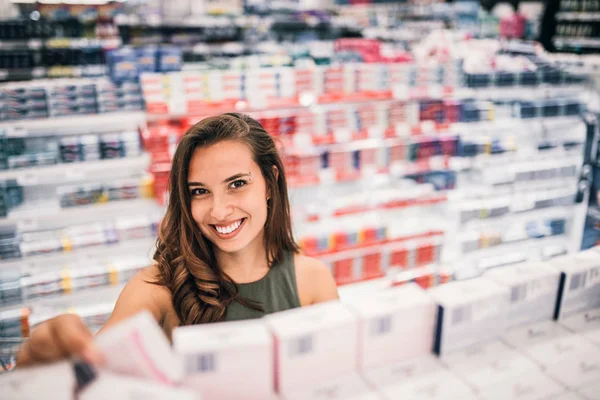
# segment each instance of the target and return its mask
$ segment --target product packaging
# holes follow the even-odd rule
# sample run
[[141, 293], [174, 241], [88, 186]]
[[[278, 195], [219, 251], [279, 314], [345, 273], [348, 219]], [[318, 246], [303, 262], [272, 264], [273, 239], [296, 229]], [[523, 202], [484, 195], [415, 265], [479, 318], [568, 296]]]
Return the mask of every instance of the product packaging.
[[199, 394], [190, 390], [150, 381], [145, 379], [135, 378], [128, 376], [117, 375], [106, 371], [99, 371], [91, 383], [82, 389], [77, 398], [79, 400], [103, 400], [107, 399], [116, 400], [131, 400], [135, 399], [154, 400], [201, 400], [205, 398]]
[[266, 400], [274, 398], [273, 338], [263, 321], [256, 321], [237, 321], [176, 328], [173, 333], [174, 349], [185, 369], [183, 385], [194, 390], [207, 398], [232, 399]]
[[335, 379], [329, 380], [325, 382], [320, 382], [314, 386], [308, 385], [304, 388], [299, 388], [293, 392], [282, 397], [282, 400], [304, 400], [308, 399], [315, 400], [385, 400], [380, 394], [370, 388], [358, 374], [354, 374]]
[[579, 333], [600, 346], [600, 308], [594, 309], [577, 314], [571, 316], [563, 319], [560, 324], [575, 332]]
[[106, 361], [106, 367], [109, 371], [136, 377], [150, 379], [163, 384], [171, 384], [181, 381], [183, 374], [182, 364], [172, 351], [169, 342], [152, 315], [147, 311], [143, 311], [115, 326], [102, 332], [96, 336], [95, 341]]
[[520, 264], [512, 266], [507, 266], [490, 270], [484, 276], [510, 289], [510, 304], [508, 312], [508, 328], [535, 322], [539, 320], [551, 320], [554, 314], [559, 282], [559, 273], [554, 269], [543, 264]]
[[585, 311], [600, 307], [600, 258], [597, 251], [592, 249], [573, 255], [567, 255], [550, 260], [549, 265], [560, 271], [560, 282], [559, 291], [554, 318], [560, 320], [572, 315]]
[[433, 335], [427, 334], [434, 331], [436, 308], [434, 303], [424, 290], [415, 284], [410, 284], [374, 293], [366, 293], [347, 303], [359, 316], [359, 344], [358, 348], [359, 366], [361, 371], [393, 363], [405, 361], [431, 353], [433, 346]]
[[507, 325], [507, 313], [509, 306], [510, 294], [508, 288], [501, 286], [486, 278], [477, 278], [469, 280], [453, 282], [433, 288], [429, 292], [438, 305], [434, 350], [435, 354], [442, 355], [450, 351], [463, 348], [497, 338], [503, 334]]
[[27, 400], [46, 399], [50, 396], [54, 400], [73, 400], [76, 384], [76, 380], [72, 364], [68, 361], [63, 362], [33, 367], [18, 369], [9, 373], [4, 373], [0, 374], [0, 385], [2, 392], [2, 398], [14, 400]]
[[358, 323], [358, 317], [339, 301], [334, 301], [325, 303], [269, 315], [265, 319], [274, 336], [275, 344], [275, 387], [282, 397], [293, 395], [300, 389], [305, 390], [318, 384], [357, 373]]

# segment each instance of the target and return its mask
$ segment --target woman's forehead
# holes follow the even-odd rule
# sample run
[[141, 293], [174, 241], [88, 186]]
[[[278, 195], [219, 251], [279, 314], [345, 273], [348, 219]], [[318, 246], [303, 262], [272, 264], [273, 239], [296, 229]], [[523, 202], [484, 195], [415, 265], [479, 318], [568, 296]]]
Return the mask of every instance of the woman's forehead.
[[189, 176], [189, 180], [207, 182], [212, 181], [220, 181], [236, 174], [253, 172], [253, 174], [257, 172], [258, 167], [254, 161], [253, 155], [249, 147], [243, 143], [232, 141], [223, 141], [210, 146], [196, 149], [190, 162]]

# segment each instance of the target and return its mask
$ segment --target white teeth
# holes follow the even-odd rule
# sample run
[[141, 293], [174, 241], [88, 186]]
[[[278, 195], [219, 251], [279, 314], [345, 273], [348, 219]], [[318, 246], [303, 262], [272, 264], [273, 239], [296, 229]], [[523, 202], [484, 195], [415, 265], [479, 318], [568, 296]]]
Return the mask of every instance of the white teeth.
[[237, 229], [238, 229], [241, 224], [242, 220], [239, 220], [226, 227], [217, 226], [215, 225], [216, 230], [220, 233], [223, 234], [227, 234], [231, 233]]

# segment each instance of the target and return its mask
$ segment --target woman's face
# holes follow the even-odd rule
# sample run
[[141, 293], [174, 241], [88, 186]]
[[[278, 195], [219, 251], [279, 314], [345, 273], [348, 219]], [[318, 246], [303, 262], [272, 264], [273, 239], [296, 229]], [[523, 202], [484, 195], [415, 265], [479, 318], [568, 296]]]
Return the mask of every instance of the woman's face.
[[246, 249], [256, 239], [262, 240], [262, 235], [267, 217], [267, 201], [268, 193], [265, 180], [258, 165], [254, 162], [252, 152], [246, 144], [235, 141], [223, 141], [208, 147], [196, 149], [190, 161], [188, 180], [188, 186], [191, 196], [191, 213], [203, 235], [219, 249], [224, 252], [233, 253]]

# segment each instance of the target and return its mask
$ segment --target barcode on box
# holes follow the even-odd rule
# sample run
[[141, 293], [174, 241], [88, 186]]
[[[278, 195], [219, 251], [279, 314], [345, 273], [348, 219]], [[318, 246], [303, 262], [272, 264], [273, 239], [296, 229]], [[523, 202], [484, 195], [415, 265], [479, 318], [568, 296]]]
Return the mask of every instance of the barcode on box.
[[586, 271], [578, 273], [572, 275], [569, 287], [569, 291], [571, 292], [579, 289], [580, 288], [584, 287], [586, 283], [586, 277], [587, 271]]
[[188, 373], [204, 373], [211, 372], [215, 371], [216, 367], [215, 357], [213, 353], [204, 353], [200, 354], [187, 355], [186, 363], [186, 369]]
[[458, 308], [452, 310], [452, 314], [451, 323], [453, 325], [457, 325], [465, 322], [469, 322], [471, 320], [472, 316], [471, 308], [470, 306], [467, 306]]
[[290, 347], [290, 356], [296, 356], [311, 353], [313, 350], [313, 343], [312, 336], [308, 335], [302, 336], [297, 338], [291, 342]]
[[379, 336], [391, 332], [392, 328], [392, 319], [391, 314], [383, 317], [378, 318], [371, 322], [370, 331], [371, 336]]
[[512, 287], [511, 290], [511, 303], [516, 303], [525, 300], [525, 299], [527, 295], [527, 284], [523, 284], [521, 285]]

